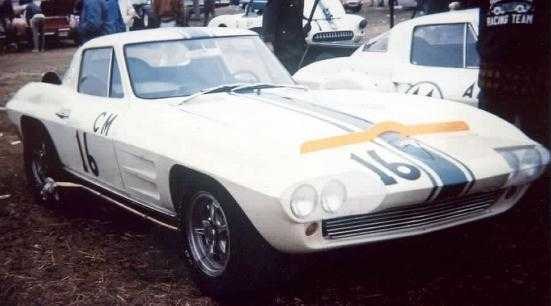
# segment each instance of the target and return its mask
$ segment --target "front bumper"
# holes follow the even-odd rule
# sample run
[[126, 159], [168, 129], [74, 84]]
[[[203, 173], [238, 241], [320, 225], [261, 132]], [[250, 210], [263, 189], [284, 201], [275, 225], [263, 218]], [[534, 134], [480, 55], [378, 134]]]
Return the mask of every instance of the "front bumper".
[[[388, 209], [375, 213], [342, 217], [305, 223], [298, 223], [292, 220], [282, 211], [276, 199], [269, 199], [257, 194], [256, 201], [261, 200], [263, 209], [261, 213], [247, 205], [242, 205], [243, 210], [266, 241], [279, 251], [286, 253], [304, 253], [317, 252], [337, 248], [424, 234], [490, 217], [504, 212], [514, 206], [527, 190], [528, 185], [472, 195], [460, 199], [454, 199], [437, 203], [406, 206], [406, 208]], [[308, 236], [305, 231], [308, 227], [317, 229], [314, 233]]]

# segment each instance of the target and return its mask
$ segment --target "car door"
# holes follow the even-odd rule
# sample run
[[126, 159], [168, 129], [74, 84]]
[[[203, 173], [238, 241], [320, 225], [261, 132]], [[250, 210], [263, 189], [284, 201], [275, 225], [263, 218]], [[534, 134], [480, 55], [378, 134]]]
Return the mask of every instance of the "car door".
[[77, 157], [72, 159], [73, 164], [68, 165], [70, 169], [88, 180], [96, 182], [106, 187], [122, 190], [122, 181], [117, 161], [113, 140], [121, 130], [118, 121], [123, 115], [127, 108], [124, 98], [118, 61], [112, 47], [87, 49], [83, 51], [78, 79], [77, 94], [68, 118], [69, 124], [73, 129], [74, 153]]
[[476, 35], [471, 23], [449, 23], [447, 24], [434, 24], [420, 25], [413, 27], [410, 37], [411, 41], [410, 46], [409, 59], [396, 66], [393, 75], [393, 81], [399, 90], [408, 94], [421, 95], [458, 101], [477, 106], [477, 97], [479, 90], [477, 85], [479, 58], [476, 48]]

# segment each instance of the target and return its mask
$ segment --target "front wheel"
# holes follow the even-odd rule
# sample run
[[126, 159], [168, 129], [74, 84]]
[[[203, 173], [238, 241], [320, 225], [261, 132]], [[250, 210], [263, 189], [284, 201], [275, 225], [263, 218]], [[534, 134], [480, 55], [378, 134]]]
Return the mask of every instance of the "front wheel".
[[29, 139], [24, 136], [24, 163], [27, 180], [34, 196], [35, 202], [45, 205], [58, 205], [62, 202], [61, 195], [52, 188], [51, 184], [56, 180], [62, 180], [62, 172], [55, 148], [49, 135], [44, 128], [38, 128], [33, 135], [27, 135]]
[[196, 187], [194, 192], [184, 201], [180, 214], [181, 223], [180, 228], [183, 235], [185, 250], [184, 255], [192, 268], [195, 281], [203, 292], [210, 295], [224, 297], [263, 287], [278, 277], [277, 268], [280, 256], [259, 234], [247, 218], [231, 195], [223, 188], [215, 184], [203, 184]]

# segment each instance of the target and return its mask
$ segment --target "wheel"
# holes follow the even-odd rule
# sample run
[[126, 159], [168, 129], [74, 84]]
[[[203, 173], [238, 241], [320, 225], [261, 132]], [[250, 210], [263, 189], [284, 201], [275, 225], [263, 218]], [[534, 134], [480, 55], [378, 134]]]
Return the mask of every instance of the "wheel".
[[60, 193], [50, 188], [53, 181], [58, 181], [63, 179], [63, 175], [57, 153], [50, 137], [46, 130], [42, 126], [35, 131], [31, 131], [35, 134], [28, 133], [24, 138], [24, 167], [28, 183], [36, 203], [48, 206], [55, 205], [60, 205], [63, 201]]
[[356, 13], [360, 12], [361, 8], [361, 6], [357, 6], [357, 7], [352, 8], [352, 12], [355, 13]]
[[230, 297], [240, 293], [262, 288], [278, 279], [278, 269], [281, 256], [261, 237], [242, 211], [236, 202], [226, 190], [216, 184], [204, 182], [195, 187], [190, 197], [185, 200], [179, 213], [181, 230], [184, 247], [184, 255], [192, 269], [193, 278], [204, 293], [218, 297]]

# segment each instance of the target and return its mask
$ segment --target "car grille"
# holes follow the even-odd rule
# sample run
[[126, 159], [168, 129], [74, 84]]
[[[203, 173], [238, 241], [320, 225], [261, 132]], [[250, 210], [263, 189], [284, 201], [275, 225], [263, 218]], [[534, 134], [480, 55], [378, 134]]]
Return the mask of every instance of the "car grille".
[[324, 237], [328, 239], [334, 239], [383, 234], [389, 234], [406, 230], [414, 231], [428, 228], [445, 223], [451, 223], [460, 219], [471, 218], [481, 214], [499, 199], [503, 191], [493, 191], [495, 192], [482, 193], [431, 203], [388, 209], [378, 212], [360, 215], [341, 217], [322, 221], [322, 232]]
[[333, 32], [323, 32], [314, 34], [313, 39], [314, 42], [318, 42], [337, 41], [341, 41], [352, 40], [354, 35], [352, 31], [335, 31]]

